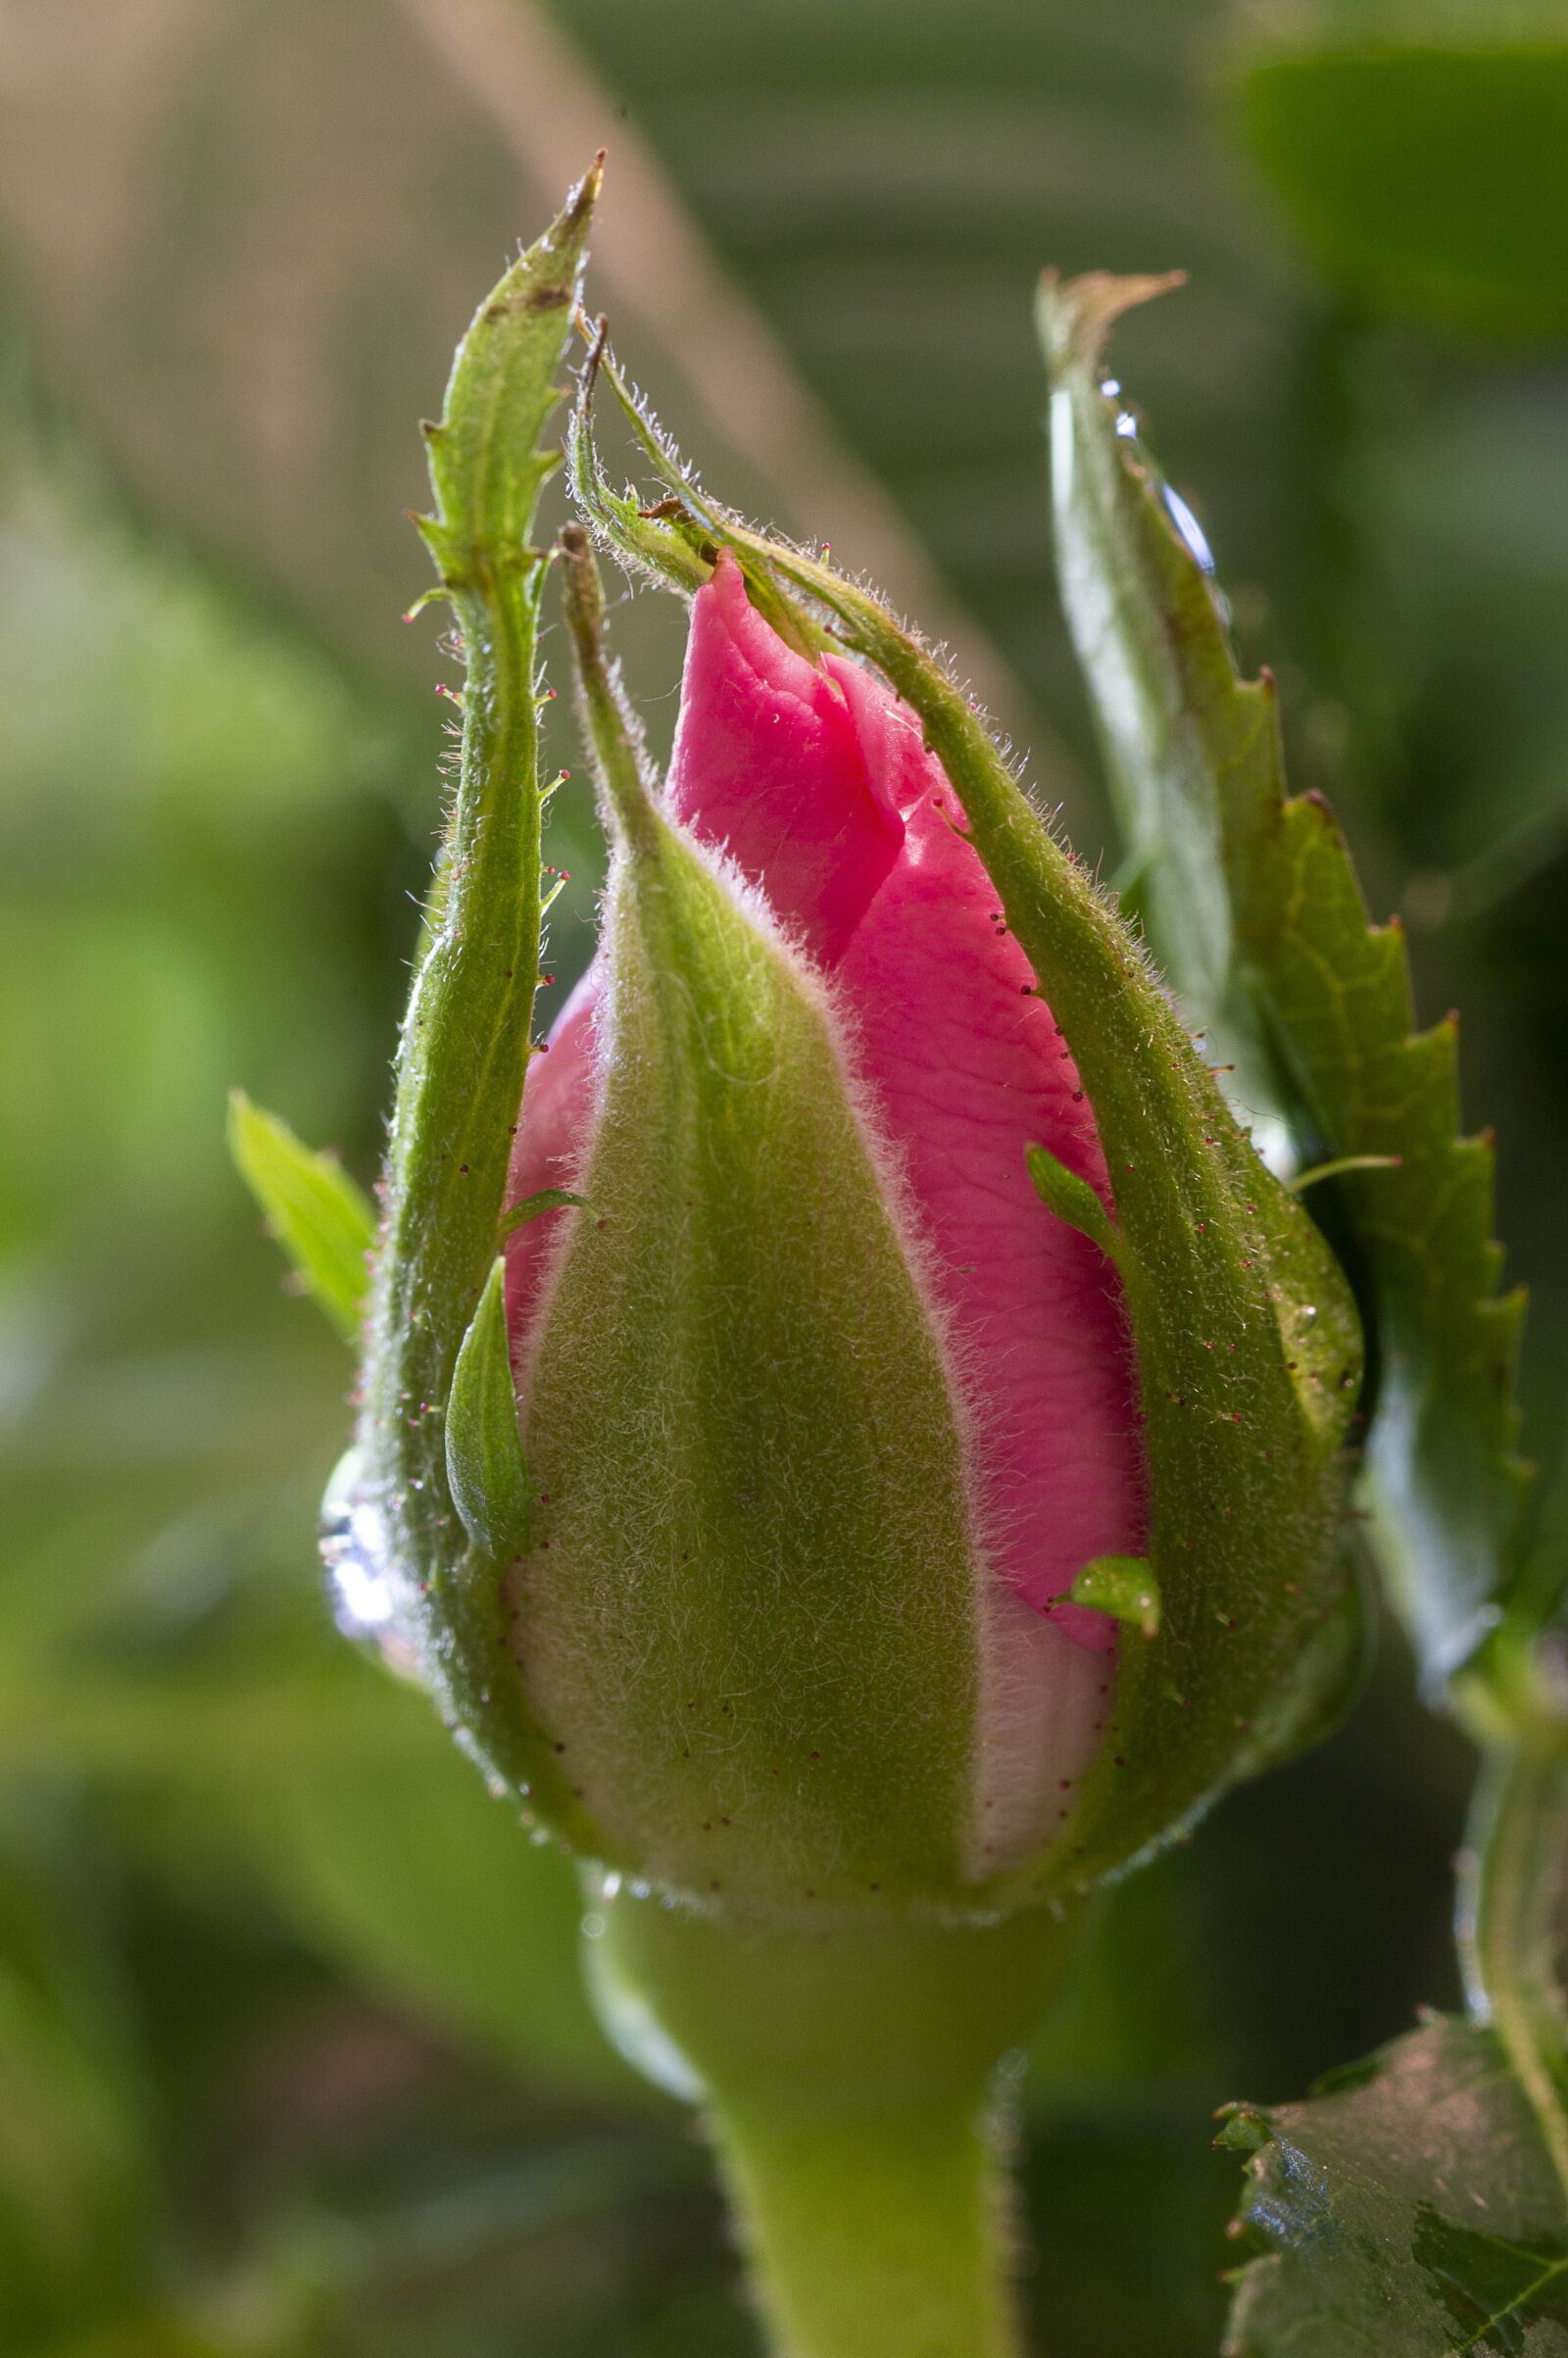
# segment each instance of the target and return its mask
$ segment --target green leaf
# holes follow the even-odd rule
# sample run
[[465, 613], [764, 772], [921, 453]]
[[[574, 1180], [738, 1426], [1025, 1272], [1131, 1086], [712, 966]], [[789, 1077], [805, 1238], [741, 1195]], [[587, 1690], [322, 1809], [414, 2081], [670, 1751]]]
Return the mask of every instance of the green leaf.
[[1568, 2348], [1568, 2024], [1561, 1984], [1561, 1926], [1568, 1872], [1568, 1749], [1554, 1685], [1541, 1680], [1513, 1734], [1490, 1749], [1460, 1864], [1459, 1935], [1471, 2022], [1434, 2021], [1358, 2067], [1331, 2075], [1304, 2106], [1232, 2109], [1222, 2139], [1253, 2154], [1245, 2217], [1271, 2254], [1243, 2273], [1230, 2347], [1247, 2358], [1306, 2358], [1365, 2346], [1395, 2358], [1432, 2350], [1487, 2350], [1533, 2358]]
[[368, 1257], [374, 1240], [375, 1219], [372, 1205], [332, 1154], [308, 1150], [281, 1119], [253, 1105], [241, 1090], [230, 1094], [228, 1135], [231, 1155], [307, 1292], [350, 1344], [359, 1342], [368, 1288]]
[[446, 1464], [452, 1498], [474, 1545], [503, 1563], [527, 1547], [530, 1490], [522, 1447], [505, 1310], [505, 1259], [498, 1255], [457, 1357], [446, 1418]]
[[1081, 1889], [1169, 1834], [1250, 1766], [1263, 1723], [1284, 1734], [1283, 1700], [1311, 1663], [1311, 1641], [1346, 1594], [1335, 1537], [1344, 1484], [1340, 1451], [1360, 1380], [1359, 1330], [1342, 1272], [1300, 1206], [1272, 1177], [1236, 1124], [1126, 920], [1039, 816], [968, 697], [870, 594], [816, 561], [770, 540], [707, 501], [644, 420], [644, 440], [697, 540], [728, 547], [796, 599], [804, 597], [846, 645], [875, 665], [917, 714], [954, 786], [977, 852], [1073, 1054], [1095, 1110], [1116, 1197], [1117, 1256], [1136, 1343], [1151, 1473], [1150, 1555], [1163, 1603], [1160, 1635], [1122, 1657], [1112, 1726], [1052, 1857], [1026, 1889]]
[[577, 1940], [582, 1907], [574, 1869], [556, 1847], [531, 1843], [518, 1826], [515, 1805], [488, 1794], [418, 1695], [355, 1660], [338, 1684], [362, 1693], [371, 1740], [324, 1761], [307, 1745], [284, 1751], [270, 1782], [263, 1831], [267, 1868], [296, 1923], [315, 1945], [371, 1986], [518, 2073], [523, 2080], [566, 2094], [639, 2099], [639, 2083], [618, 2062], [593, 2023], [578, 1972]]
[[34, 1862], [13, 1854], [9, 1833], [0, 1860], [0, 2282], [4, 2283], [3, 2337], [7, 2350], [54, 2348], [140, 2306], [148, 2291], [150, 2238], [156, 2210], [156, 2176], [143, 2058], [131, 2047], [100, 1923], [79, 1920], [38, 1875]]
[[1235, 98], [1243, 138], [1325, 275], [1356, 302], [1375, 311], [1492, 342], [1558, 340], [1568, 334], [1568, 17], [1559, 0], [1354, 0], [1353, 6], [1308, 8], [1268, 21], [1241, 46], [1235, 67]]
[[360, 1440], [370, 1492], [384, 1518], [399, 1618], [414, 1638], [432, 1687], [492, 1772], [522, 1788], [563, 1785], [514, 1678], [493, 1675], [504, 1634], [501, 1561], [475, 1543], [465, 1549], [449, 1479], [444, 1419], [460, 1348], [493, 1268], [506, 1200], [508, 1162], [530, 1056], [541, 928], [538, 610], [549, 555], [530, 546], [534, 505], [559, 455], [541, 448], [578, 295], [600, 169], [594, 167], [550, 230], [510, 269], [476, 313], [454, 362], [441, 422], [425, 429], [437, 513], [419, 523], [460, 626], [466, 677], [458, 788], [398, 1057], [396, 1095], [384, 1185], [385, 1232], [375, 1264]]
[[1235, 2358], [1435, 2358], [1459, 2349], [1516, 2358], [1562, 2358], [1568, 2351], [1568, 2206], [1535, 2116], [1494, 2032], [1438, 2017], [1350, 2072], [1335, 2074], [1302, 2104], [1231, 2108], [1221, 2140], [1250, 2155], [1243, 2223], [1266, 2253], [1241, 2271], [1226, 2350]]
[[[1053, 466], [1059, 567], [1067, 615], [1089, 684], [1132, 858], [1147, 874], [1147, 913], [1154, 948], [1193, 998], [1193, 1017], [1259, 1035], [1297, 1133], [1341, 1168], [1331, 1191], [1376, 1328], [1380, 1376], [1366, 1462], [1379, 1556], [1430, 1677], [1452, 1670], [1485, 1635], [1510, 1565], [1524, 1480], [1511, 1389], [1523, 1298], [1494, 1296], [1501, 1254], [1492, 1240], [1492, 1141], [1459, 1138], [1454, 1018], [1416, 1034], [1407, 962], [1398, 924], [1372, 926], [1339, 824], [1319, 797], [1287, 798], [1272, 679], [1240, 679], [1200, 535], [1140, 444], [1117, 393], [1102, 389], [1102, 351], [1110, 321], [1165, 282], [1095, 278], [1042, 289], [1042, 328], [1053, 378]], [[1190, 873], [1192, 842], [1212, 866], [1219, 913], [1198, 899]]]

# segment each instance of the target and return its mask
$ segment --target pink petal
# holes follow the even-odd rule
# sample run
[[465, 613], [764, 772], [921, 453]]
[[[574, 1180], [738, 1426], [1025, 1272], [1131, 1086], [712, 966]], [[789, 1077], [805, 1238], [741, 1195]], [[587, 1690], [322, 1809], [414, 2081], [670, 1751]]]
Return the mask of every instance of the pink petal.
[[851, 713], [829, 675], [790, 648], [749, 603], [740, 567], [726, 551], [711, 582], [695, 599], [667, 793], [671, 812], [710, 845], [726, 849], [752, 881], [764, 889], [775, 912], [823, 965], [837, 964], [861, 914], [898, 859], [904, 829], [897, 811], [863, 757]]
[[[526, 1079], [521, 1118], [512, 1152], [507, 1200], [509, 1207], [549, 1187], [575, 1188], [592, 1140], [598, 1071], [595, 1015], [601, 988], [601, 968], [597, 958], [569, 995], [549, 1037], [547, 1052], [533, 1060]], [[511, 1235], [506, 1248], [506, 1314], [515, 1359], [524, 1359], [529, 1341], [536, 1339], [536, 1311], [569, 1224], [581, 1216], [571, 1207], [560, 1207], [537, 1216]]]
[[1027, 961], [1002, 924], [995, 894], [978, 858], [956, 831], [963, 814], [937, 760], [923, 750], [917, 720], [878, 682], [846, 659], [828, 656], [824, 666], [846, 698], [870, 773], [906, 819], [904, 852], [852, 937], [838, 973], [858, 1036], [858, 1067], [881, 1107], [886, 1131], [901, 1148], [921, 1229], [934, 1250], [934, 1286], [953, 1317], [979, 1419], [983, 1513], [993, 1532], [993, 1559], [1015, 1591], [1084, 1646], [1112, 1646], [1115, 1625], [1071, 1603], [1053, 1604], [1094, 1555], [1142, 1552], [1145, 1515], [1135, 1370], [1115, 1273], [1096, 1247], [1040, 1204], [1026, 1170], [1025, 1147], [1042, 1144], [1112, 1203], [1093, 1113]]

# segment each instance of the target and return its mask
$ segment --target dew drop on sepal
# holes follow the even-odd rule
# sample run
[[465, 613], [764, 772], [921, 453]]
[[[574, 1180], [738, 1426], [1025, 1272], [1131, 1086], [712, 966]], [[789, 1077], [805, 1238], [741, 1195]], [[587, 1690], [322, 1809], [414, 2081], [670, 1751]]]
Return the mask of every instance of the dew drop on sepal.
[[405, 1677], [418, 1677], [417, 1659], [399, 1613], [398, 1580], [392, 1564], [385, 1514], [365, 1476], [363, 1450], [353, 1447], [338, 1461], [323, 1495], [318, 1531], [319, 1551], [328, 1579], [334, 1620], [343, 1635], [375, 1653], [387, 1666]]

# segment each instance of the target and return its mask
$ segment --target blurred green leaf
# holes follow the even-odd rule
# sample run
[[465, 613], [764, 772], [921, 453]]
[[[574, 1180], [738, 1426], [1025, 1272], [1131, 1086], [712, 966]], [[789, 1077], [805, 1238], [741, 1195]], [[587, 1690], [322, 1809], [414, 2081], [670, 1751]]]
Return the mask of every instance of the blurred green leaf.
[[[1344, 836], [1320, 796], [1287, 797], [1274, 679], [1240, 677], [1208, 550], [1195, 519], [1150, 459], [1102, 359], [1109, 324], [1162, 282], [1099, 277], [1043, 288], [1041, 322], [1053, 378], [1053, 470], [1063, 601], [1090, 690], [1157, 954], [1200, 992], [1193, 1018], [1260, 1037], [1267, 1071], [1248, 1075], [1248, 1096], [1262, 1078], [1280, 1097], [1297, 1135], [1341, 1169], [1330, 1185], [1377, 1341], [1375, 1415], [1366, 1449], [1377, 1543], [1392, 1590], [1431, 1676], [1452, 1672], [1477, 1646], [1513, 1573], [1526, 1470], [1515, 1453], [1518, 1420], [1512, 1388], [1524, 1298], [1495, 1296], [1502, 1254], [1493, 1240], [1493, 1142], [1459, 1137], [1455, 1018], [1416, 1034], [1411, 982], [1399, 925], [1372, 926]], [[1211, 846], [1217, 913], [1186, 886], [1193, 839]]]
[[87, 1926], [74, 1925], [14, 1854], [0, 1858], [0, 2351], [29, 2353], [141, 2299], [155, 2187], [143, 2086]]
[[1497, 2358], [1561, 2358], [1568, 2349], [1568, 2206], [1528, 2103], [1492, 2033], [1440, 2016], [1357, 2067], [1331, 2075], [1303, 2104], [1231, 2107], [1222, 2139], [1250, 2156], [1243, 2223], [1266, 2254], [1242, 2270], [1226, 2348], [1236, 2358], [1340, 2358], [1363, 2350], [1376, 2358], [1435, 2358], [1458, 2350], [1495, 2353]]
[[368, 1287], [367, 1257], [374, 1241], [374, 1207], [332, 1154], [306, 1149], [283, 1120], [254, 1105], [241, 1090], [230, 1094], [228, 1133], [231, 1155], [307, 1292], [352, 1346], [359, 1338]]
[[1492, 342], [1559, 341], [1568, 333], [1568, 12], [1559, 0], [1344, 0], [1282, 14], [1240, 53], [1235, 95], [1245, 140], [1316, 261], [1336, 286], [1372, 311]]
[[419, 1692], [398, 1688], [371, 1666], [355, 1665], [351, 1684], [372, 1701], [387, 1740], [380, 1747], [334, 1759], [279, 1754], [274, 1782], [259, 1817], [268, 1865], [280, 1896], [309, 1938], [365, 1982], [535, 2083], [562, 2092], [642, 2105], [653, 2099], [603, 2039], [583, 1993], [576, 1957], [581, 1906], [575, 1871], [560, 1849], [530, 1841], [514, 1805], [492, 1798], [473, 1765], [460, 1754]]
[[1223, 2040], [1212, 1961], [1205, 1953], [1193, 1892], [1168, 1856], [1108, 1889], [1094, 1905], [1077, 1968], [1028, 2042], [1029, 2067], [1021, 2094], [1032, 2118], [1082, 2118], [1104, 2125], [1113, 2113], [1145, 2113], [1203, 2085], [1222, 2066]]

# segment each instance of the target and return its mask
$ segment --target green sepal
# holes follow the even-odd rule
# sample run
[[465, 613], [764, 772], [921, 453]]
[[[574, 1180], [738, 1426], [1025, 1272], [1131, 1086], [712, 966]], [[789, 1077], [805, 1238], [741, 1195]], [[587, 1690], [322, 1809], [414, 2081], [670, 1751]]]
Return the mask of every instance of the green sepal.
[[492, 601], [506, 576], [533, 571], [541, 555], [530, 546], [537, 497], [562, 457], [539, 440], [560, 394], [554, 379], [572, 330], [590, 223], [602, 176], [602, 157], [573, 191], [557, 222], [510, 268], [477, 310], [455, 357], [440, 422], [422, 425], [437, 516], [415, 518], [448, 590]]
[[821, 1922], [921, 1900], [948, 1909], [968, 1901], [980, 1679], [977, 1571], [949, 1370], [849, 1096], [833, 1027], [814, 973], [653, 801], [634, 730], [603, 656], [601, 596], [584, 534], [568, 531], [564, 590], [613, 863], [606, 900], [603, 1103], [583, 1185], [597, 1216], [577, 1221], [556, 1275], [532, 1375], [526, 1444], [538, 1499], [531, 1547], [512, 1582], [516, 1651], [531, 1701], [583, 1803], [640, 1874], [710, 1907]]
[[1109, 1554], [1092, 1559], [1079, 1570], [1068, 1594], [1074, 1603], [1103, 1612], [1140, 1630], [1147, 1640], [1156, 1636], [1160, 1625], [1161, 1607], [1158, 1586], [1147, 1558]]
[[[554, 1823], [596, 1840], [529, 1712], [505, 1646], [506, 1555], [470, 1539], [449, 1483], [447, 1409], [461, 1346], [492, 1275], [506, 1204], [509, 1157], [531, 1052], [541, 931], [538, 609], [549, 557], [531, 546], [535, 501], [558, 456], [542, 447], [578, 297], [599, 171], [595, 166], [547, 233], [514, 263], [476, 313], [455, 358], [440, 423], [425, 432], [438, 514], [418, 524], [455, 612], [466, 663], [461, 766], [400, 1047], [384, 1188], [385, 1227], [375, 1265], [359, 1434], [368, 1487], [385, 1524], [400, 1595], [413, 1599], [405, 1632], [444, 1713], [492, 1776], [546, 1806]], [[468, 1498], [472, 1524], [510, 1542], [515, 1484], [506, 1475], [507, 1498], [494, 1510]], [[497, 1370], [493, 1353], [473, 1363], [487, 1396]]]
[[[1340, 827], [1320, 797], [1287, 798], [1273, 681], [1241, 680], [1203, 555], [1101, 370], [1104, 334], [1116, 316], [1168, 282], [1096, 277], [1042, 287], [1042, 333], [1053, 377], [1053, 467], [1059, 567], [1065, 609], [1090, 688], [1129, 850], [1143, 872], [1146, 913], [1154, 950], [1190, 996], [1193, 1021], [1228, 1016], [1262, 1035], [1287, 1116], [1322, 1166], [1306, 1176], [1332, 1183], [1332, 1211], [1350, 1248], [1377, 1336], [1380, 1383], [1366, 1450], [1372, 1539], [1430, 1679], [1451, 1672], [1485, 1636], [1511, 1569], [1527, 1470], [1514, 1453], [1518, 1420], [1512, 1391], [1523, 1297], [1495, 1297], [1501, 1253], [1492, 1241], [1492, 1142], [1458, 1137], [1455, 1019], [1415, 1033], [1408, 965], [1399, 925], [1372, 926]], [[1206, 887], [1190, 874], [1196, 845]], [[1264, 1076], [1248, 1074], [1251, 1102]]]
[[[743, 569], [750, 600], [785, 642], [809, 657], [834, 643], [811, 613], [784, 591], [770, 568], [742, 539], [726, 534], [722, 525], [741, 521], [702, 495], [695, 476], [618, 368], [608, 348], [602, 321], [580, 379], [568, 435], [568, 464], [571, 494], [596, 537], [620, 562], [662, 586], [691, 595], [711, 577], [719, 544], [728, 546]], [[604, 472], [592, 432], [592, 394], [602, 374], [633, 434], [672, 494], [646, 508], [631, 490], [616, 495]]]
[[[1292, 1724], [1284, 1705], [1315, 1668], [1309, 1641], [1344, 1593], [1337, 1547], [1346, 1477], [1342, 1451], [1363, 1375], [1358, 1321], [1344, 1274], [1303, 1209], [1268, 1171], [1230, 1112], [1128, 923], [1032, 806], [970, 699], [873, 596], [818, 561], [744, 525], [698, 493], [665, 446], [653, 444], [668, 486], [706, 534], [824, 620], [842, 643], [876, 666], [916, 714], [961, 804], [971, 839], [1074, 1057], [1095, 1111], [1116, 1199], [1119, 1266], [1137, 1352], [1150, 1475], [1150, 1556], [1163, 1603], [1159, 1636], [1122, 1654], [1111, 1727], [1061, 1834], [1046, 1855], [997, 1887], [999, 1895], [1024, 1897], [1088, 1887], [1170, 1839], [1234, 1779], [1255, 1767], [1258, 1729]], [[1294, 1721], [1309, 1724], [1308, 1698], [1296, 1696]]]
[[1364, 1692], [1376, 1658], [1378, 1627], [1376, 1592], [1359, 1549], [1348, 1536], [1314, 1623], [1304, 1637], [1296, 1675], [1280, 1682], [1256, 1717], [1239, 1765], [1239, 1774], [1250, 1778], [1289, 1760], [1331, 1735]]
[[360, 1340], [368, 1290], [368, 1256], [374, 1241], [375, 1215], [370, 1202], [332, 1154], [308, 1150], [282, 1119], [255, 1105], [238, 1088], [230, 1093], [227, 1134], [231, 1156], [308, 1295], [351, 1346]]
[[445, 1421], [447, 1474], [453, 1501], [472, 1542], [503, 1562], [527, 1548], [530, 1490], [521, 1440], [505, 1311], [505, 1259], [498, 1255], [457, 1357]]
[[1026, 1161], [1031, 1179], [1042, 1202], [1063, 1221], [1091, 1239], [1111, 1258], [1116, 1256], [1117, 1243], [1112, 1224], [1098, 1194], [1087, 1182], [1060, 1162], [1050, 1151], [1038, 1146], [1026, 1148]]
[[[712, 559], [702, 554], [688, 512], [679, 502], [662, 503], [649, 511], [631, 489], [616, 493], [603, 470], [589, 426], [594, 385], [607, 357], [601, 321], [582, 371], [567, 432], [568, 482], [574, 503], [604, 546], [613, 549], [620, 564], [649, 579], [690, 594], [701, 588], [713, 573]], [[626, 409], [640, 439], [658, 441], [657, 432], [640, 403], [629, 402]], [[619, 393], [624, 388], [612, 367], [610, 380]]]

